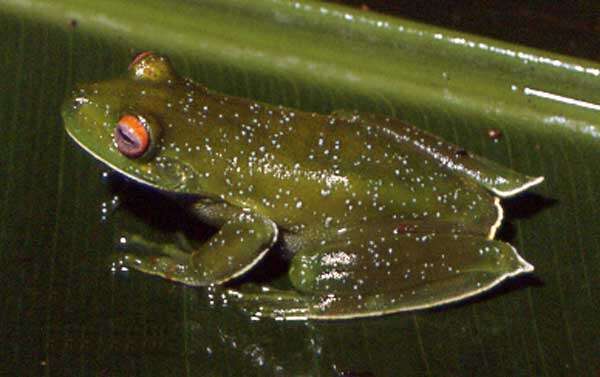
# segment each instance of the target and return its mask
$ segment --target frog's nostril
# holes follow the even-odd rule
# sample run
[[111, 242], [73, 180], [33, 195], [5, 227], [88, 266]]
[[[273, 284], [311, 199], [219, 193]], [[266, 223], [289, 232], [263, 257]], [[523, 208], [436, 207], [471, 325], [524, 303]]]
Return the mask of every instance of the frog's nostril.
[[74, 106], [78, 106], [89, 103], [89, 99], [85, 97], [75, 97], [73, 101]]
[[81, 96], [75, 96], [70, 99], [64, 102], [62, 106], [61, 112], [65, 120], [71, 119], [76, 119], [79, 115], [82, 109], [82, 107], [86, 105], [90, 101], [86, 98]]
[[82, 106], [88, 103], [89, 103], [89, 99], [85, 97], [81, 96], [77, 96], [76, 98], [75, 96], [71, 102], [70, 111], [75, 112], [79, 111]]

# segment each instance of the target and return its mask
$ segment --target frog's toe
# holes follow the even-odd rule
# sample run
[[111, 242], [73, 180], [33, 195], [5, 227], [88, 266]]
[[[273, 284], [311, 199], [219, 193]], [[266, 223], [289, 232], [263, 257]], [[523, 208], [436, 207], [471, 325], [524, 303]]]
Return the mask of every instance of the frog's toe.
[[240, 309], [254, 319], [267, 318], [272, 318], [278, 320], [305, 320], [309, 318], [310, 310], [310, 305], [306, 298], [297, 291], [289, 290], [280, 290], [269, 287], [247, 284], [238, 289], [229, 289], [227, 290], [229, 300], [237, 304]]
[[201, 279], [195, 271], [191, 270], [188, 264], [166, 256], [143, 256], [131, 254], [125, 254], [121, 260], [125, 266], [145, 273], [162, 277], [170, 280], [179, 282], [187, 285], [200, 286], [207, 285], [207, 283]]
[[[160, 255], [168, 256], [176, 260], [181, 263], [187, 263], [190, 253], [182, 250], [184, 249], [175, 244], [167, 243], [159, 243], [148, 240], [138, 234], [124, 234], [120, 240], [120, 245], [127, 250], [139, 250], [143, 253], [154, 253]], [[177, 240], [181, 243], [183, 241]]]

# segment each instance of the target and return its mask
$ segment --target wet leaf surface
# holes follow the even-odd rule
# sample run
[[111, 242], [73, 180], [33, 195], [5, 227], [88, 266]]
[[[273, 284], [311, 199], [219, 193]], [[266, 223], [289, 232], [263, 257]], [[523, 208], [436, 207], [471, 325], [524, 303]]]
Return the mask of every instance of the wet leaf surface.
[[[261, 1], [247, 5], [242, 1], [172, 2], [167, 6], [158, 1], [34, 1], [27, 3], [14, 0], [0, 2], [0, 130], [0, 259], [2, 263], [0, 325], [0, 371], [13, 375], [70, 375], [327, 376], [450, 375], [595, 376], [600, 369], [599, 294], [600, 243], [598, 215], [600, 174], [595, 165], [600, 159], [600, 65], [364, 12], [320, 4]], [[250, 320], [222, 301], [217, 291], [188, 288], [119, 268], [116, 242], [124, 231], [135, 231], [170, 240], [179, 229], [204, 237], [210, 230], [177, 213], [177, 202], [118, 178], [102, 178], [107, 170], [66, 138], [58, 109], [75, 82], [107, 79], [123, 73], [134, 53], [148, 48], [170, 55], [179, 71], [218, 91], [324, 113], [344, 108], [393, 115], [524, 173], [546, 176], [546, 182], [533, 192], [504, 202], [508, 215], [499, 237], [512, 243], [537, 269], [532, 275], [510, 281], [498, 289], [468, 301], [433, 310], [355, 321], [293, 323]], [[254, 278], [266, 279], [279, 262], [271, 261]], [[489, 138], [489, 129], [500, 130], [502, 138]]]

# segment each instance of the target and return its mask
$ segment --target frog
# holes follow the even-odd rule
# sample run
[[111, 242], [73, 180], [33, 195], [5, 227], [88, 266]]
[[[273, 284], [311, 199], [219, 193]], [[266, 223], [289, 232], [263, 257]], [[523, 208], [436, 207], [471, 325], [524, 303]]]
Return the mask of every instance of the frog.
[[[343, 110], [325, 114], [301, 110], [216, 92], [188, 78], [181, 77], [166, 56], [146, 51], [135, 57], [122, 77], [78, 85], [64, 102], [62, 114], [67, 134], [90, 155], [131, 180], [173, 196], [191, 197], [183, 210], [216, 229], [213, 236], [192, 248], [176, 243], [158, 243], [136, 234], [128, 236], [122, 262], [126, 267], [192, 287], [220, 287], [233, 302], [252, 317], [294, 320], [342, 320], [439, 307], [479, 295], [518, 275], [532, 272], [534, 268], [508, 242], [494, 239], [504, 217], [501, 199], [514, 196], [542, 182], [544, 177], [526, 175], [468, 151], [429, 132], [387, 115]], [[286, 254], [288, 287], [278, 288], [262, 283], [243, 282], [235, 285], [271, 253]]]

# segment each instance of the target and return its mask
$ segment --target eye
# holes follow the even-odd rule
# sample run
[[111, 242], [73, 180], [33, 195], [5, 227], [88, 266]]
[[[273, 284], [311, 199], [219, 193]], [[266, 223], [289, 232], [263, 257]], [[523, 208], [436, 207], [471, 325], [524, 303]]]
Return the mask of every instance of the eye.
[[145, 121], [142, 117], [127, 114], [122, 116], [119, 120], [114, 131], [114, 137], [118, 150], [124, 155], [129, 158], [137, 158], [143, 155], [148, 150], [150, 143], [150, 135], [148, 130], [145, 126]]

